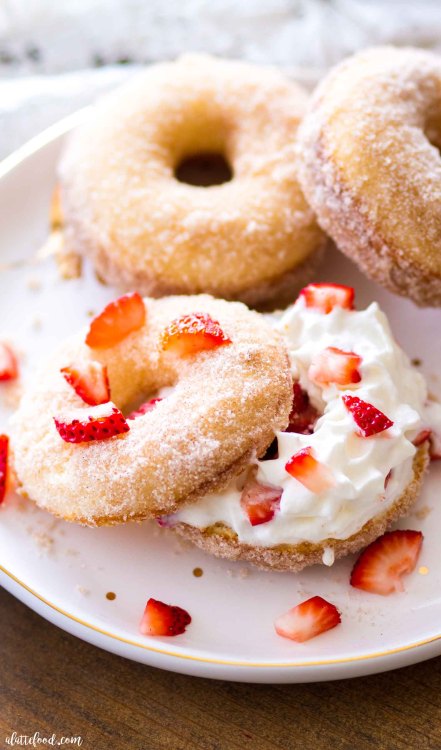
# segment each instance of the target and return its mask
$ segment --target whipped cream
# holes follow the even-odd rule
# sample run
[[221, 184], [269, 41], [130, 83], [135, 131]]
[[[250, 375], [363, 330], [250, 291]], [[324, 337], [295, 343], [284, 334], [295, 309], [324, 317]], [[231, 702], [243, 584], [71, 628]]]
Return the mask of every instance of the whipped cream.
[[[428, 401], [426, 382], [394, 340], [386, 317], [375, 302], [365, 310], [351, 311], [336, 306], [328, 315], [306, 307], [302, 297], [275, 322], [275, 326], [284, 336], [289, 352], [294, 380], [298, 380], [321, 415], [312, 435], [278, 432], [278, 459], [257, 461], [257, 481], [283, 489], [280, 506], [271, 521], [252, 526], [240, 503], [243, 478], [236, 479], [222, 492], [211, 494], [184, 508], [173, 517], [173, 522], [183, 522], [201, 529], [220, 521], [235, 530], [239, 541], [255, 546], [273, 546], [284, 543], [295, 544], [304, 541], [318, 543], [329, 538], [345, 539], [360, 530], [365, 523], [391, 506], [412, 480], [415, 449], [413, 441], [421, 430], [437, 425], [441, 428], [441, 405]], [[347, 388], [331, 384], [321, 388], [308, 378], [308, 371], [314, 357], [328, 346], [358, 354], [362, 359], [359, 369], [361, 381]], [[285, 464], [297, 451], [310, 446], [316, 459], [331, 469], [335, 479], [335, 485], [319, 493], [313, 493], [285, 471]], [[352, 394], [373, 405], [393, 420], [393, 426], [382, 433], [365, 438], [357, 435], [353, 418], [342, 401], [343, 394]]]

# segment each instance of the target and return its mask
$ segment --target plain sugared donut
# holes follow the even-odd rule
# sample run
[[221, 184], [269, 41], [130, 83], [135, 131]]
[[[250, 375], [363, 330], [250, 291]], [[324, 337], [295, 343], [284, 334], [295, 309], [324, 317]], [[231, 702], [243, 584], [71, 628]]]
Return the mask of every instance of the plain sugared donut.
[[[154, 296], [207, 292], [226, 299], [238, 299], [255, 306], [285, 296], [292, 299], [295, 289], [314, 269], [319, 257], [316, 251], [324, 245], [324, 237], [297, 183], [294, 142], [298, 124], [305, 108], [306, 96], [302, 89], [274, 69], [194, 55], [172, 63], [155, 65], [101, 101], [94, 109], [87, 123], [73, 134], [60, 166], [61, 198], [67, 247], [91, 257], [103, 281]], [[186, 158], [203, 154], [223, 155], [234, 173], [230, 181], [207, 187], [194, 186], [177, 180], [174, 171]]]
[[[68, 340], [34, 375], [13, 419], [11, 438], [14, 466], [21, 491], [42, 507], [63, 518], [91, 525], [109, 524], [174, 512], [189, 499], [222, 484], [242, 468], [254, 453], [261, 454], [272, 440], [275, 430], [286, 426], [292, 397], [292, 382], [286, 350], [280, 338], [263, 318], [239, 303], [230, 303], [203, 295], [191, 297], [172, 297], [159, 300], [145, 299], [146, 323], [116, 345], [106, 349], [90, 349], [85, 343], [85, 330]], [[130, 431], [110, 439], [72, 444], [62, 440], [54, 425], [54, 416], [83, 408], [86, 417], [94, 407], [87, 406], [62, 376], [59, 368], [89, 358], [108, 367], [111, 401], [125, 414], [163, 387], [173, 387], [170, 393], [150, 411], [129, 422]], [[171, 357], [161, 344], [163, 332], [171, 322], [183, 315], [195, 312], [206, 313], [218, 322], [232, 343], [186, 357]]]
[[441, 305], [441, 157], [438, 149], [441, 144], [441, 58], [430, 53], [414, 49], [377, 48], [360, 53], [344, 62], [331, 72], [318, 87], [299, 132], [299, 178], [306, 196], [324, 229], [335, 241], [339, 248], [355, 261], [369, 276], [396, 293], [409, 297], [420, 305]]

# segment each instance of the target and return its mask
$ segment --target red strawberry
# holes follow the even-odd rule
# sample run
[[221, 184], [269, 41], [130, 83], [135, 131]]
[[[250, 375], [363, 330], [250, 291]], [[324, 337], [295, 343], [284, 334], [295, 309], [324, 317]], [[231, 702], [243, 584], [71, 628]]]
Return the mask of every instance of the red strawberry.
[[337, 626], [341, 621], [340, 613], [335, 606], [319, 596], [315, 596], [290, 609], [289, 611], [277, 618], [274, 624], [277, 634], [300, 643], [308, 640], [320, 634]]
[[353, 309], [354, 297], [354, 289], [351, 287], [329, 283], [316, 283], [310, 284], [301, 290], [300, 294], [303, 298], [307, 307], [315, 308], [326, 314], [332, 311], [336, 305], [349, 310]]
[[11, 346], [4, 342], [0, 342], [0, 381], [6, 381], [15, 379], [18, 375], [18, 364], [16, 356]]
[[68, 414], [59, 416], [54, 418], [55, 426], [61, 437], [65, 442], [74, 443], [90, 442], [96, 440], [105, 440], [129, 431], [130, 428], [121, 412], [112, 402], [108, 403], [88, 409], [83, 408], [79, 409], [71, 410]]
[[282, 493], [282, 489], [262, 484], [253, 479], [247, 482], [242, 492], [240, 503], [242, 508], [247, 515], [251, 525], [254, 526], [271, 521], [275, 513], [279, 506]]
[[431, 430], [429, 429], [422, 429], [418, 434], [415, 439], [414, 438], [413, 444], [417, 447], [423, 444], [423, 443], [431, 438]]
[[350, 582], [352, 586], [375, 594], [387, 595], [396, 591], [404, 591], [402, 576], [414, 570], [422, 546], [423, 536], [421, 532], [410, 530], [396, 530], [386, 533], [368, 546], [361, 554], [354, 566], [351, 575]]
[[177, 606], [169, 605], [157, 600], [150, 598], [147, 602], [143, 616], [140, 625], [140, 631], [143, 635], [164, 636], [175, 636], [183, 633], [191, 622], [191, 617], [187, 611]]
[[135, 410], [130, 413], [126, 418], [132, 420], [144, 415], [148, 412], [153, 410], [158, 403], [164, 399], [162, 398], [154, 398], [142, 404]]
[[334, 383], [338, 385], [345, 386], [360, 382], [361, 376], [358, 368], [361, 364], [362, 358], [353, 352], [346, 352], [334, 347], [328, 347], [317, 354], [313, 359], [310, 366], [308, 374], [311, 379], [317, 384], [325, 386]]
[[0, 435], [0, 505], [4, 500], [7, 490], [8, 476], [8, 462], [9, 440], [8, 436], [3, 434], [4, 435]]
[[214, 321], [210, 316], [204, 313], [192, 313], [194, 314], [184, 315], [170, 323], [162, 334], [162, 345], [163, 349], [169, 351], [178, 356], [188, 356], [204, 350], [208, 350], [219, 346], [226, 345], [231, 343], [231, 339], [226, 336], [222, 330], [218, 322]]
[[109, 348], [119, 343], [131, 333], [139, 329], [145, 324], [146, 316], [145, 306], [142, 298], [136, 291], [135, 293], [127, 294], [108, 304], [100, 314], [92, 320], [86, 339], [86, 344], [92, 348]]
[[307, 392], [303, 390], [299, 382], [294, 382], [293, 387], [293, 402], [291, 412], [289, 416], [289, 423], [286, 432], [293, 432], [303, 434], [312, 434], [315, 423], [319, 415], [317, 411], [310, 402]]
[[359, 428], [359, 434], [364, 437], [368, 437], [382, 432], [390, 428], [394, 423], [383, 413], [371, 404], [357, 397], [345, 395], [342, 398], [345, 405], [348, 410], [352, 415], [355, 422]]
[[107, 368], [98, 362], [92, 361], [84, 361], [62, 368], [61, 373], [77, 394], [84, 402], [90, 405], [99, 405], [110, 401], [110, 391]]
[[312, 448], [307, 446], [292, 456], [285, 466], [286, 471], [312, 492], [319, 493], [326, 490], [335, 485], [335, 480], [332, 471], [325, 465], [314, 458]]

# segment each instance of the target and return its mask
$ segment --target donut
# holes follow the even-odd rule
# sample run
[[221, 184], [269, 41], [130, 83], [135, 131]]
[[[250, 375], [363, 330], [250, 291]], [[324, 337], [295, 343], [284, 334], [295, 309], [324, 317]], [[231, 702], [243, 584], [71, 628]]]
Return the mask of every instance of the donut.
[[391, 523], [407, 512], [419, 493], [429, 458], [428, 434], [436, 412], [441, 427], [441, 406], [430, 403], [424, 378], [412, 366], [393, 338], [386, 318], [376, 302], [363, 311], [353, 309], [353, 290], [341, 286], [317, 284], [307, 286], [296, 302], [277, 320], [275, 327], [284, 336], [289, 353], [294, 383], [294, 397], [288, 428], [277, 434], [277, 444], [259, 460], [252, 460], [242, 475], [231, 480], [227, 487], [187, 505], [162, 522], [208, 552], [221, 557], [250, 561], [261, 568], [295, 572], [317, 562], [332, 564], [333, 560], [363, 547], [382, 534]]
[[190, 497], [201, 495], [225, 483], [248, 463], [252, 455], [264, 453], [277, 430], [287, 425], [291, 401], [292, 381], [287, 353], [281, 337], [259, 313], [250, 311], [241, 303], [216, 300], [207, 295], [149, 299], [132, 292], [109, 304], [89, 327], [65, 341], [35, 372], [11, 421], [11, 447], [14, 468], [21, 493], [33, 500], [37, 505], [66, 520], [94, 526], [119, 523], [175, 512]]
[[[61, 207], [64, 219], [64, 238], [67, 249], [90, 257], [102, 281], [153, 296], [207, 292], [223, 299], [238, 299], [252, 306], [269, 305], [284, 298], [291, 300], [314, 271], [326, 241], [299, 187], [296, 174], [294, 139], [298, 124], [306, 106], [305, 91], [274, 69], [190, 54], [174, 62], [154, 65], [98, 103], [88, 121], [73, 133], [61, 161], [59, 171]], [[231, 179], [220, 184], [204, 186], [185, 183], [179, 175], [192, 160], [197, 163], [198, 159], [221, 162]]]
[[364, 51], [338, 65], [316, 89], [298, 134], [298, 173], [301, 186], [322, 227], [342, 250], [370, 277], [393, 292], [411, 299], [420, 306], [441, 306], [441, 162], [439, 150], [441, 143], [441, 58], [431, 53], [416, 49], [384, 47]]

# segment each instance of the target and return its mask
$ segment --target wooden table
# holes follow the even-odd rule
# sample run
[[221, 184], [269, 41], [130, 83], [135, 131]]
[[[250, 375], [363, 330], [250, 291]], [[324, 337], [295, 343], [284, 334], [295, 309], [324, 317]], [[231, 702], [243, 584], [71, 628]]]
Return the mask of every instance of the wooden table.
[[32, 735], [38, 730], [41, 737], [81, 736], [83, 750], [258, 750], [366, 750], [441, 750], [441, 658], [381, 675], [331, 683], [277, 686], [230, 683], [193, 678], [161, 671], [114, 656], [72, 637], [45, 621], [4, 591], [0, 590], [1, 633], [0, 638], [0, 750], [9, 748], [4, 739], [12, 733]]

